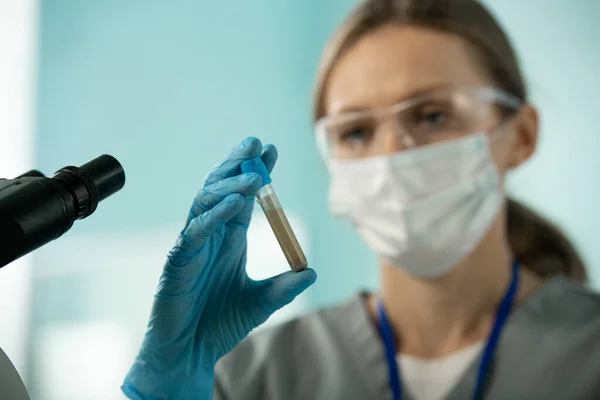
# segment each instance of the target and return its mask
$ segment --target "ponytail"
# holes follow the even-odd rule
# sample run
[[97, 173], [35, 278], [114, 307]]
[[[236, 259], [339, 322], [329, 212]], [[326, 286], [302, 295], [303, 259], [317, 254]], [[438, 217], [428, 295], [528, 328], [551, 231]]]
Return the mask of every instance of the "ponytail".
[[508, 235], [509, 243], [517, 259], [525, 266], [537, 275], [545, 279], [553, 276], [560, 275], [568, 277], [582, 283], [587, 282], [587, 275], [583, 261], [572, 243], [556, 226], [526, 206], [512, 199], [508, 199], [507, 213], [508, 217]]

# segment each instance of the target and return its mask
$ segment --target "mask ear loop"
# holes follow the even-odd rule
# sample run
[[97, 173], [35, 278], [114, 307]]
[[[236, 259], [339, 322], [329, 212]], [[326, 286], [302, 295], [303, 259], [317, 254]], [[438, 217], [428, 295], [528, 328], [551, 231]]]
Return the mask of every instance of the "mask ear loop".
[[[488, 133], [488, 149], [489, 155], [493, 160], [492, 151], [492, 146], [502, 139], [508, 136], [508, 130], [510, 122], [513, 120], [519, 109], [516, 109], [514, 114], [511, 115], [504, 118], [498, 126]], [[504, 182], [506, 177], [501, 174], [497, 166], [494, 162], [494, 170], [498, 177], [498, 182], [499, 188], [503, 196], [506, 198], [507, 195], [506, 191], [506, 187]]]

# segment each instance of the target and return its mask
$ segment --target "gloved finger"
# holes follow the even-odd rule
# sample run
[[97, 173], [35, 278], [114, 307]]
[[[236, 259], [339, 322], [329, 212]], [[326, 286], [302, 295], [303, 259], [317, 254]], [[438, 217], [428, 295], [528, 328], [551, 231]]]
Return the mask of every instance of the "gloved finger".
[[238, 193], [227, 196], [220, 202], [211, 209], [201, 214], [192, 220], [183, 234], [180, 247], [182, 252], [186, 253], [194, 253], [201, 249], [208, 239], [216, 230], [224, 225], [241, 211], [245, 204], [245, 197]]
[[126, 383], [124, 383], [121, 387], [121, 389], [127, 398], [131, 400], [145, 400], [145, 398], [133, 385]]
[[241, 171], [240, 165], [244, 162], [253, 158], [260, 156], [262, 149], [262, 144], [259, 139], [252, 137], [248, 137], [230, 151], [209, 173], [205, 179], [204, 185], [205, 187], [213, 184], [219, 181], [239, 174]]
[[234, 193], [238, 193], [242, 195], [253, 199], [260, 187], [263, 179], [257, 173], [246, 173], [221, 180], [200, 190], [196, 196], [190, 209], [186, 226], [195, 218], [214, 207], [226, 197]]
[[262, 160], [266, 167], [269, 173], [271, 173], [273, 169], [278, 158], [278, 152], [275, 146], [271, 144], [263, 145], [263, 151], [261, 156]]
[[231, 219], [230, 224], [240, 226], [244, 228], [248, 228], [251, 221], [252, 216], [254, 208], [254, 205], [256, 201], [256, 197], [252, 196], [253, 197], [246, 197], [246, 201], [244, 206], [240, 212], [233, 218]]
[[281, 308], [290, 303], [300, 294], [315, 282], [317, 278], [317, 273], [311, 268], [300, 272], [289, 271], [271, 278], [258, 282], [259, 291], [258, 298], [264, 311], [269, 315]]

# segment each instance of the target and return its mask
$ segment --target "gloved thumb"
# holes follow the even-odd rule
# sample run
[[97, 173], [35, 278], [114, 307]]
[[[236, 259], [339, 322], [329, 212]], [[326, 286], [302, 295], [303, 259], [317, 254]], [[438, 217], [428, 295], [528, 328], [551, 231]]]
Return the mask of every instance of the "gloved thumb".
[[310, 268], [300, 272], [289, 271], [262, 281], [258, 282], [260, 286], [259, 291], [259, 300], [263, 308], [269, 315], [293, 301], [296, 297], [304, 291], [316, 281], [317, 275], [315, 271]]

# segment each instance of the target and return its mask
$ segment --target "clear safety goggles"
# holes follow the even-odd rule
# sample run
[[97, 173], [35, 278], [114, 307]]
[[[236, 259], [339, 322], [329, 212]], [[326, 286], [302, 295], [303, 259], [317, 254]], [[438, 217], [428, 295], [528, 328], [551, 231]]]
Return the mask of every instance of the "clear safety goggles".
[[431, 92], [411, 98], [385, 109], [350, 112], [332, 116], [325, 116], [316, 122], [316, 137], [320, 151], [325, 159], [352, 159], [369, 157], [385, 154], [390, 142], [390, 133], [405, 148], [414, 148], [449, 140], [473, 133], [490, 130], [490, 117], [499, 112], [504, 117], [518, 109], [521, 103], [517, 98], [496, 88], [486, 87], [455, 87]]

